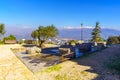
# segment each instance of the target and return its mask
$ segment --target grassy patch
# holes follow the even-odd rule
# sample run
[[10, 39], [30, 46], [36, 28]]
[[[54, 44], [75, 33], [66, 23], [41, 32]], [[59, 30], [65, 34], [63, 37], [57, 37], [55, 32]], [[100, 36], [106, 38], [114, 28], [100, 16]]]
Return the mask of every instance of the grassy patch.
[[107, 64], [107, 67], [111, 69], [114, 69], [118, 71], [119, 74], [120, 72], [120, 56], [115, 57], [117, 58], [112, 59], [110, 63]]
[[19, 50], [20, 49], [10, 48], [13, 53], [17, 53]]
[[[82, 71], [80, 74], [76, 73], [76, 71], [73, 71], [71, 74], [68, 74], [68, 73], [59, 74], [55, 76], [55, 80], [85, 80], [84, 78], [87, 78], [89, 76], [88, 73], [86, 71]], [[81, 76], [80, 75], [81, 74]], [[81, 77], [81, 76], [83, 76]], [[86, 80], [87, 80], [87, 79]]]
[[55, 75], [55, 80], [70, 80], [67, 75], [57, 75], [56, 77]]
[[49, 73], [53, 71], [58, 71], [63, 67], [59, 64], [48, 68], [43, 71], [44, 72], [48, 72]]

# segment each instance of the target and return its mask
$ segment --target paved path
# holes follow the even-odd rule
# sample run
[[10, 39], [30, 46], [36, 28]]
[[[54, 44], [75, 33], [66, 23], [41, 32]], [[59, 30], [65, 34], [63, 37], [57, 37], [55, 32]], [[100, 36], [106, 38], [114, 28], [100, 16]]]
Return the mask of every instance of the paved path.
[[0, 80], [38, 80], [30, 70], [18, 59], [10, 49], [11, 48], [16, 47], [20, 47], [17, 45], [0, 45]]
[[54, 65], [58, 63], [59, 61], [59, 57], [57, 56], [46, 54], [42, 54], [40, 57], [39, 55], [35, 56], [30, 56], [29, 54], [25, 54], [23, 51], [23, 53], [19, 52], [20, 53], [15, 53], [16, 56], [26, 65], [29, 69], [30, 70], [34, 73], [42, 70]]

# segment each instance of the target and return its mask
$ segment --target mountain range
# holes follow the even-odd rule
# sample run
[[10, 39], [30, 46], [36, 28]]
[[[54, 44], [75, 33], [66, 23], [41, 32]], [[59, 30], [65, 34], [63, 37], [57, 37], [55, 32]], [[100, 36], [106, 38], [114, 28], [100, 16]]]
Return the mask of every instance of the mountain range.
[[[63, 29], [59, 30], [60, 32], [59, 37], [64, 38], [79, 39], [77, 40], [81, 39], [81, 29], [77, 28], [79, 29]], [[120, 30], [110, 29], [104, 28], [101, 30], [101, 34], [104, 39], [106, 39], [110, 36], [119, 36], [120, 34]], [[83, 38], [84, 40], [88, 40], [91, 39], [92, 35], [91, 34], [93, 30], [93, 28], [83, 28], [82, 30], [83, 34], [82, 32]]]
[[[30, 28], [26, 27], [22, 28], [24, 27], [6, 27], [6, 32], [5, 36], [8, 36], [10, 34], [14, 34], [17, 38], [18, 39], [32, 39], [30, 35], [33, 30], [34, 32], [35, 28]], [[74, 39], [78, 40], [81, 39], [81, 29], [79, 28], [60, 28], [59, 31], [59, 35], [56, 37], [61, 38]], [[120, 34], [120, 30], [111, 29], [103, 28], [101, 31], [101, 33], [102, 37], [106, 39], [110, 36], [119, 36]], [[89, 40], [91, 37], [91, 33], [93, 29], [94, 28], [84, 28], [82, 29], [83, 33], [83, 39], [85, 40]]]

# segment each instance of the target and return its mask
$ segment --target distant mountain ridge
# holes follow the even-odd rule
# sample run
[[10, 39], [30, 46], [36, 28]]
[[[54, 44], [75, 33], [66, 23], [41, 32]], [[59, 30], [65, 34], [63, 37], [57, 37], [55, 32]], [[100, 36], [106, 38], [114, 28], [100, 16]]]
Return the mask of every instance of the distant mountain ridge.
[[[60, 32], [59, 37], [64, 38], [68, 38], [77, 39], [81, 39], [81, 29], [61, 29]], [[107, 39], [109, 36], [116, 36], [120, 35], [120, 31], [118, 30], [111, 29], [103, 28], [102, 31], [101, 36], [102, 34], [103, 38]], [[91, 39], [92, 36], [91, 35], [93, 28], [84, 28], [82, 29], [83, 31], [83, 38], [84, 40], [88, 40]]]
[[[14, 27], [6, 27], [6, 32], [5, 36], [6, 36], [10, 34], [14, 34], [17, 38], [18, 39], [32, 39], [31, 36], [31, 32], [35, 30], [35, 28], [26, 28], [18, 27], [20, 28]], [[59, 32], [58, 38], [64, 38], [73, 39], [77, 39], [77, 40], [81, 39], [81, 29], [79, 28], [61, 28], [60, 27]], [[119, 36], [120, 34], [120, 30], [111, 29], [103, 28], [102, 31], [102, 36], [106, 39], [110, 36]], [[91, 33], [93, 29], [94, 28], [84, 28], [82, 29], [83, 31], [83, 39], [85, 40], [89, 40], [91, 37]]]

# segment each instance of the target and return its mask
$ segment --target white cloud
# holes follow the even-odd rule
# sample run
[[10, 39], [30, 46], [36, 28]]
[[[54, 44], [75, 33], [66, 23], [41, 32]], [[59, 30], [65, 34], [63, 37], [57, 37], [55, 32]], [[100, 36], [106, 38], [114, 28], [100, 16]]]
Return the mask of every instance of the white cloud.
[[[66, 26], [62, 28], [67, 29], [81, 29], [81, 26], [77, 26], [79, 27], [75, 26], [76, 27], [71, 26]], [[90, 29], [94, 27], [90, 26], [83, 26], [83, 28], [87, 28]]]

